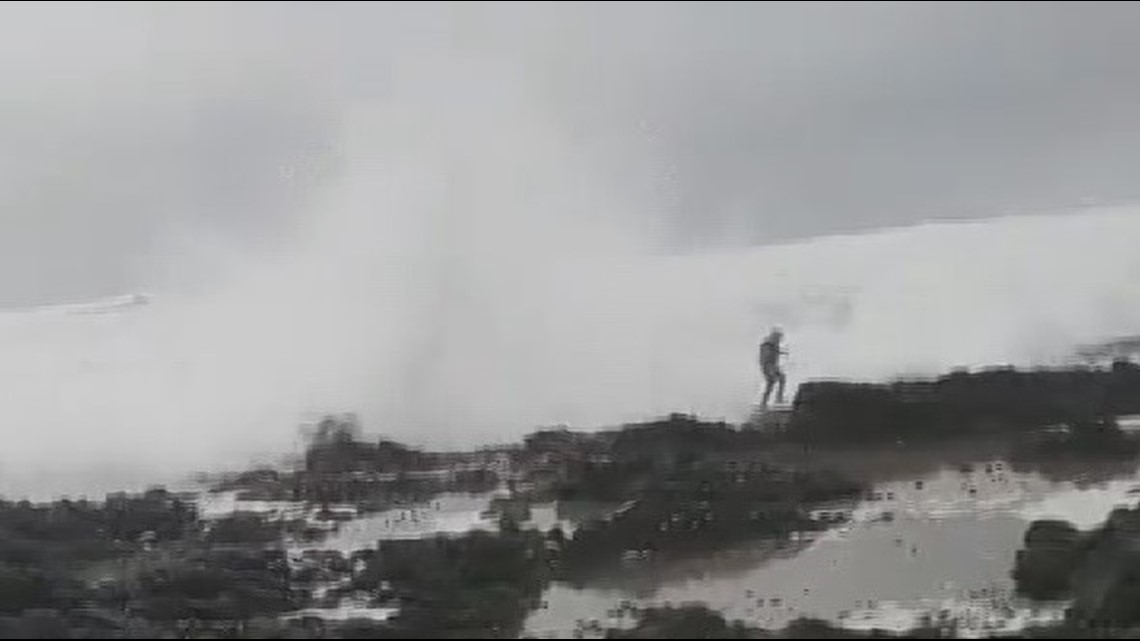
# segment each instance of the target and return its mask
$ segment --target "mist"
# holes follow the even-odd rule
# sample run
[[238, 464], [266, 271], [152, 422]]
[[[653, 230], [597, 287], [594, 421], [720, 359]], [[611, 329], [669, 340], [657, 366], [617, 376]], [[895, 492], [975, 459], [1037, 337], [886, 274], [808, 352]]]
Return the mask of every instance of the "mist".
[[[944, 69], [964, 45], [931, 33], [982, 33], [971, 46], [998, 46], [1010, 24], [1009, 10], [973, 13], [962, 6], [936, 10], [754, 8], [603, 5], [172, 5], [20, 5], [4, 9], [0, 61], [13, 97], [0, 116], [7, 147], [0, 197], [8, 227], [3, 254], [0, 380], [6, 390], [0, 491], [11, 494], [81, 493], [269, 459], [295, 450], [301, 424], [325, 412], [357, 412], [371, 433], [446, 449], [510, 440], [536, 427], [564, 423], [588, 429], [682, 410], [739, 421], [755, 398], [755, 342], [775, 323], [790, 335], [792, 384], [810, 377], [883, 377], [1005, 362], [1063, 363], [1076, 343], [1136, 331], [1136, 211], [1126, 207], [965, 223], [923, 224], [933, 210], [964, 216], [1005, 214], [1016, 205], [1064, 206], [1081, 196], [1133, 198], [1129, 159], [1131, 70], [1115, 62], [1114, 109], [1066, 104], [1074, 126], [1061, 128], [1048, 94], [1027, 92], [1046, 126], [1080, 151], [1040, 153], [1037, 128], [994, 137], [990, 119], [899, 118], [888, 135], [882, 110], [858, 110], [872, 84], [911, 108], [925, 86], [967, 97], [980, 87], [929, 78], [917, 69]], [[1030, 35], [998, 68], [1046, 67], [1071, 7], [1027, 13]], [[76, 314], [31, 307], [140, 290], [154, 293], [153, 304], [117, 313]], [[1117, 55], [1129, 38], [1089, 26], [1076, 34], [1108, 44], [1071, 64], [1076, 75]], [[1013, 98], [982, 90], [982, 103]]]

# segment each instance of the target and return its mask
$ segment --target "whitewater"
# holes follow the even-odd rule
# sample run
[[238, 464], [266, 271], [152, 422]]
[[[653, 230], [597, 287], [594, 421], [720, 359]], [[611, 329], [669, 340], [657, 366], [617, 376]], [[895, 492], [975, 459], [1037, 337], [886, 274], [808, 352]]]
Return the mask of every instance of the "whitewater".
[[94, 315], [67, 306], [0, 313], [0, 416], [5, 444], [0, 453], [0, 490], [9, 495], [85, 494], [176, 478], [195, 471], [236, 466], [296, 451], [299, 425], [325, 411], [357, 412], [370, 432], [432, 447], [458, 447], [512, 440], [536, 427], [562, 423], [588, 429], [677, 411], [736, 421], [746, 416], [758, 386], [755, 358], [758, 339], [772, 325], [783, 326], [789, 338], [791, 384], [814, 378], [888, 379], [895, 376], [936, 374], [957, 367], [1064, 365], [1079, 344], [1137, 332], [1140, 321], [1140, 208], [1123, 206], [1049, 215], [931, 224], [737, 251], [679, 256], [568, 252], [491, 253], [441, 276], [431, 245], [413, 248], [336, 235], [338, 253], [322, 240], [304, 253], [257, 262], [219, 288], [188, 294], [157, 292], [142, 305], [114, 304]]

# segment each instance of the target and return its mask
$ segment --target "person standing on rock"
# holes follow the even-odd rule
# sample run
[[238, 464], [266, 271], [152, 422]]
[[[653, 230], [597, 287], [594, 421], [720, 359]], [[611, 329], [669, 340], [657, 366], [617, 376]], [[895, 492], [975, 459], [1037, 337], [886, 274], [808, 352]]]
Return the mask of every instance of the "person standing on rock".
[[782, 404], [784, 400], [786, 377], [780, 366], [780, 357], [787, 354], [786, 350], [782, 349], [781, 345], [783, 337], [782, 329], [774, 328], [760, 346], [759, 361], [761, 371], [765, 380], [765, 388], [761, 404], [761, 409], [767, 408], [772, 391], [775, 387], [777, 404]]

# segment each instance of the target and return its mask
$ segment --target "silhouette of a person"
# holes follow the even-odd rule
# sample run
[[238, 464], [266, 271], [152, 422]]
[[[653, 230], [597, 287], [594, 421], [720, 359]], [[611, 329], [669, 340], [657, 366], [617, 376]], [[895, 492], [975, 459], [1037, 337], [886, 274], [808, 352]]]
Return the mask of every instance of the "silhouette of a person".
[[784, 396], [786, 380], [785, 373], [781, 370], [779, 361], [781, 356], [787, 354], [786, 350], [781, 348], [783, 333], [781, 329], [775, 328], [760, 345], [759, 362], [762, 374], [765, 380], [765, 388], [761, 404], [762, 409], [767, 407], [772, 391], [776, 388], [776, 402], [780, 404], [784, 403]]

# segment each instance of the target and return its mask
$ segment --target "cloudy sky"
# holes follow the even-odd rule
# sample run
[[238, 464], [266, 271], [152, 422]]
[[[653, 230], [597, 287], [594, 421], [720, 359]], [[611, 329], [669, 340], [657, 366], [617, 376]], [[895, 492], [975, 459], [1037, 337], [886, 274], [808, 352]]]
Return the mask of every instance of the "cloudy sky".
[[[574, 146], [574, 155], [631, 206], [612, 212], [648, 232], [662, 251], [682, 251], [773, 242], [951, 217], [972, 217], [1071, 205], [1084, 199], [1127, 200], [1140, 196], [1140, 50], [1134, 35], [1140, 8], [1124, 3], [753, 4], [373, 5], [318, 3], [0, 4], [0, 304], [23, 305], [130, 291], [151, 284], [153, 265], [203, 243], [236, 249], [264, 245], [312, 216], [316, 194], [345, 171], [346, 119], [364, 106], [380, 108], [414, 86], [419, 106], [453, 121], [469, 99], [483, 111], [522, 102]], [[510, 137], [510, 116], [496, 121]], [[497, 130], [480, 139], [493, 146]], [[510, 93], [510, 102], [485, 98]]]

